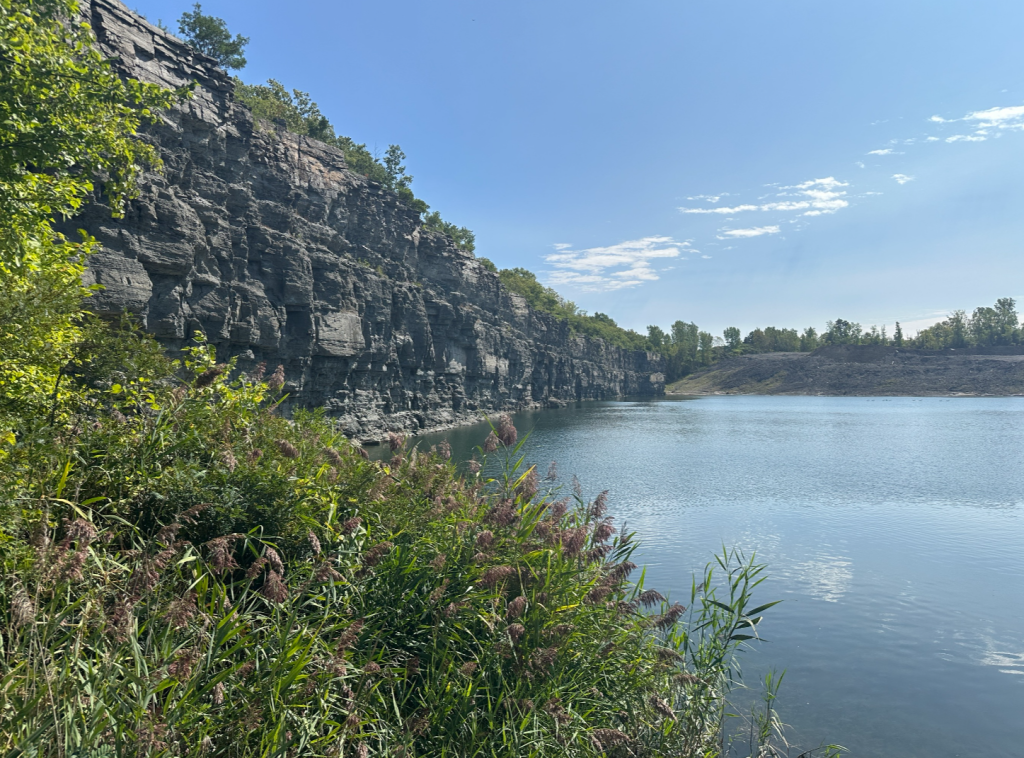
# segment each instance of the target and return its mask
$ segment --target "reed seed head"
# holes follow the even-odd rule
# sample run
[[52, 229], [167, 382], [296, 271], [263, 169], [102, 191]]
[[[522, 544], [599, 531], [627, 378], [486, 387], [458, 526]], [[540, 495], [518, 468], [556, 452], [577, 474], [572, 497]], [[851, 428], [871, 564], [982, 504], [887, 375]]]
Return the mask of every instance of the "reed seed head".
[[300, 455], [299, 450], [291, 443], [283, 439], [277, 439], [274, 443], [281, 455], [290, 459], [297, 459]]
[[497, 433], [498, 439], [504, 447], [512, 447], [516, 444], [518, 434], [510, 416], [506, 414], [500, 417]]
[[194, 383], [195, 389], [201, 389], [212, 385], [216, 379], [224, 373], [228, 367], [224, 364], [218, 364], [206, 370], [197, 376]]
[[280, 574], [273, 570], [270, 571], [264, 584], [260, 591], [269, 600], [276, 603], [284, 602], [288, 597], [288, 590], [282, 579]]
[[282, 388], [285, 382], [285, 373], [283, 365], [278, 365], [275, 371], [267, 381], [267, 387], [272, 392], [276, 392]]
[[264, 557], [266, 558], [271, 570], [276, 572], [282, 576], [284, 572], [284, 565], [279, 555], [274, 548], [268, 546], [265, 550]]
[[493, 430], [492, 430], [485, 439], [482, 447], [485, 454], [490, 454], [497, 450], [499, 445], [499, 441]]
[[523, 596], [517, 596], [509, 605], [506, 614], [506, 620], [512, 620], [518, 618], [524, 613], [528, 605], [527, 599]]

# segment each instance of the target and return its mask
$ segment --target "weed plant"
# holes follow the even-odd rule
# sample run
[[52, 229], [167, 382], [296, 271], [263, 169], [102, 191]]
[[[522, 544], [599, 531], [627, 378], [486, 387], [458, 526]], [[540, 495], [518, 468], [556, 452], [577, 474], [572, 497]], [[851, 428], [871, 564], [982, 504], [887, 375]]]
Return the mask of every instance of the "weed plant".
[[763, 567], [726, 552], [693, 585], [685, 608], [631, 578], [636, 543], [605, 515], [606, 499], [544, 490], [508, 417], [501, 418], [479, 451], [500, 461], [498, 476], [458, 473], [444, 444], [423, 453], [394, 435], [390, 462], [373, 462], [318, 412], [280, 417], [284, 371], [240, 375], [201, 341], [180, 364], [170, 365], [151, 342], [129, 330], [97, 327], [66, 374], [71, 388], [47, 418], [22, 421], [14, 443], [0, 446], [0, 558], [2, 569], [0, 651], [0, 750], [11, 756], [550, 756], [717, 756], [723, 753], [723, 724], [737, 646], [752, 638], [765, 606], [751, 607]]

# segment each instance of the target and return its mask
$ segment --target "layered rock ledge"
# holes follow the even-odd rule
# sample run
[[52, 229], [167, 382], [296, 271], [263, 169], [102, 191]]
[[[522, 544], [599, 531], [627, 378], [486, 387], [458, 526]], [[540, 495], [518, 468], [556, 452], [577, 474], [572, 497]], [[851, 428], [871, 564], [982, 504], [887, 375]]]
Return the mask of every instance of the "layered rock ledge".
[[196, 94], [143, 133], [160, 151], [164, 171], [147, 175], [141, 193], [123, 219], [113, 219], [100, 198], [69, 225], [86, 230], [102, 242], [102, 250], [90, 260], [88, 277], [105, 287], [87, 305], [93, 312], [109, 315], [130, 311], [171, 351], [185, 347], [199, 329], [223, 357], [236, 356], [243, 371], [262, 363], [285, 366], [289, 407], [323, 407], [351, 436], [373, 440], [387, 430], [426, 431], [480, 418], [481, 413], [620, 396], [661, 394], [665, 385], [660, 355], [626, 350], [570, 333], [566, 323], [531, 309], [468, 253], [458, 250], [447, 237], [423, 230], [418, 214], [383, 187], [348, 169], [341, 151], [271, 124], [255, 122], [247, 107], [235, 101], [233, 80], [210, 60], [112, 0], [92, 0], [83, 5], [102, 48], [128, 76], [170, 87], [197, 82]]

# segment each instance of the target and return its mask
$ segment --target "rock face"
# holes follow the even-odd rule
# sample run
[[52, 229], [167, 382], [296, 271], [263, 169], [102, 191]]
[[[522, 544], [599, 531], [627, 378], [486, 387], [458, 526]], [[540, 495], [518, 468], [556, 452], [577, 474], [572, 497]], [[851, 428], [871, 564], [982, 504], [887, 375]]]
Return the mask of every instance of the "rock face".
[[124, 219], [113, 219], [100, 200], [71, 222], [70, 228], [84, 228], [100, 241], [104, 249], [90, 260], [89, 277], [106, 287], [87, 306], [100, 314], [136, 313], [149, 331], [171, 350], [184, 347], [198, 329], [217, 347], [219, 357], [238, 356], [240, 368], [284, 364], [291, 406], [324, 407], [352, 435], [370, 439], [389, 429], [420, 430], [478, 419], [481, 412], [618, 396], [659, 394], [665, 384], [660, 356], [627, 350], [571, 334], [565, 323], [531, 309], [468, 253], [458, 250], [447, 237], [421, 229], [419, 216], [387, 189], [349, 170], [340, 151], [272, 124], [256, 123], [246, 106], [234, 101], [232, 80], [209, 59], [134, 14], [116, 0], [92, 0], [83, 5], [101, 46], [129, 76], [171, 87], [198, 82], [194, 98], [164, 116], [162, 123], [144, 130], [165, 161], [162, 174], [147, 175], [142, 191]]
[[759, 394], [891, 396], [966, 395], [1024, 395], [1024, 348], [1016, 347], [946, 350], [924, 350], [878, 346], [830, 346], [808, 353], [772, 353], [731, 358], [688, 376], [669, 387], [671, 394]]

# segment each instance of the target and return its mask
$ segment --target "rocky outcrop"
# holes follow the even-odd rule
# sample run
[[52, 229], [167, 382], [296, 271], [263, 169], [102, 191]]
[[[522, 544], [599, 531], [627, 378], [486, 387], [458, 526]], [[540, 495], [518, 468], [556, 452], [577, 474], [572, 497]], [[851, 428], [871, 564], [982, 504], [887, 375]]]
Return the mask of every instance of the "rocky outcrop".
[[771, 353], [730, 358], [686, 377], [668, 388], [671, 394], [749, 394], [895, 396], [1024, 395], [1024, 347], [1012, 347], [948, 350], [923, 350], [878, 346], [828, 346], [809, 353]]
[[352, 435], [370, 439], [389, 429], [421, 430], [479, 418], [481, 412], [617, 396], [661, 393], [664, 382], [660, 357], [569, 334], [566, 324], [532, 310], [469, 254], [456, 249], [447, 237], [421, 229], [419, 216], [385, 188], [349, 170], [340, 151], [272, 124], [255, 123], [247, 108], [234, 100], [232, 80], [211, 61], [139, 17], [115, 0], [93, 0], [83, 5], [102, 48], [132, 77], [174, 88], [196, 81], [195, 97], [165, 115], [144, 133], [158, 147], [164, 163], [162, 173], [147, 175], [141, 194], [124, 219], [114, 219], [99, 200], [71, 223], [94, 234], [104, 248], [89, 261], [89, 276], [105, 288], [89, 301], [90, 310], [108, 315], [130, 310], [169, 349], [181, 349], [199, 329], [217, 348], [219, 357], [237, 356], [240, 368], [284, 364], [291, 406], [324, 407]]

